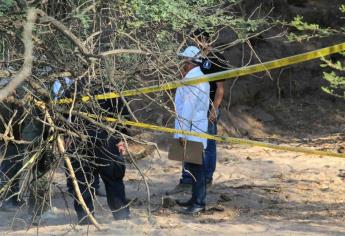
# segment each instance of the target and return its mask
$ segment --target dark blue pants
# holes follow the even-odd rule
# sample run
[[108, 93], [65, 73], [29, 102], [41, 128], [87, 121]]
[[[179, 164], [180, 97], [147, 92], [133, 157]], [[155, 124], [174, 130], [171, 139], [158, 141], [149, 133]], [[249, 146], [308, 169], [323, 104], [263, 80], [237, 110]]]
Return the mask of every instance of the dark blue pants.
[[[212, 181], [213, 179], [213, 175], [216, 168], [217, 157], [216, 146], [216, 141], [214, 140], [207, 140], [207, 148], [205, 149], [205, 153], [204, 162], [205, 168], [204, 166], [206, 181], [207, 183]], [[193, 178], [184, 169], [188, 169], [189, 163], [185, 163], [183, 164], [182, 173], [182, 178], [180, 179], [180, 183], [192, 184], [193, 182]], [[215, 135], [217, 134], [217, 122], [209, 122], [208, 129], [208, 134]]]
[[[206, 203], [206, 185], [205, 166], [204, 164], [200, 165], [196, 164], [188, 163], [188, 171], [190, 171], [193, 176], [193, 177], [190, 175], [192, 179], [192, 195], [191, 202], [194, 206], [201, 207], [205, 207]], [[204, 156], [203, 158], [203, 162], [205, 160]]]
[[[96, 190], [100, 188], [100, 181], [99, 177], [100, 178], [99, 174], [97, 170], [95, 170], [93, 174], [93, 178], [92, 187], [93, 188]], [[71, 193], [73, 192], [73, 184], [68, 172], [67, 169], [66, 164], [65, 167], [66, 170], [65, 173], [66, 173], [67, 185], [68, 192]]]
[[[125, 174], [125, 166], [124, 159], [120, 156], [116, 146], [117, 140], [113, 138], [110, 138], [101, 143], [95, 142], [87, 144], [87, 157], [73, 158], [72, 165], [74, 169], [83, 198], [90, 212], [94, 212], [94, 205], [93, 201], [95, 194], [94, 189], [92, 188], [95, 177], [95, 173], [98, 172], [104, 183], [107, 197], [107, 202], [110, 209], [113, 213], [114, 217], [121, 215], [129, 215], [129, 207], [124, 207], [127, 203], [125, 193], [125, 187], [123, 182], [123, 178]], [[86, 214], [77, 200], [75, 200], [74, 204], [79, 220], [86, 217]], [[82, 150], [81, 153], [85, 153]]]

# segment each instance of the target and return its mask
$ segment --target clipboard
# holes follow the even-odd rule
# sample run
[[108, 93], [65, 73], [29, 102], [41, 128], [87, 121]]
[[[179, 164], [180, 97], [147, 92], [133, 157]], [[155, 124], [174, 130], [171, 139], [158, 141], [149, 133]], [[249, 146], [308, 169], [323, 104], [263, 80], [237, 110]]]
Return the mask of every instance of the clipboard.
[[179, 141], [178, 139], [173, 139], [169, 149], [168, 158], [170, 160], [181, 161], [189, 163], [197, 164], [202, 165], [203, 161], [203, 154], [204, 148], [202, 143], [200, 142], [191, 141], [187, 140], [186, 145], [182, 145]]

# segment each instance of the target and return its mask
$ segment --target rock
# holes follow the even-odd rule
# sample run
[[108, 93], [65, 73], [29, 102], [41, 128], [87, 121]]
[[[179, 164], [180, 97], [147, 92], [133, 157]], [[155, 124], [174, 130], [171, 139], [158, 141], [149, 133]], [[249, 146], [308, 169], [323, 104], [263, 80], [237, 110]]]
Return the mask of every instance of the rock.
[[339, 172], [337, 176], [343, 179], [345, 178], [345, 171], [341, 169], [339, 170], [340, 174]]
[[219, 198], [221, 198], [217, 201], [219, 202], [223, 202], [232, 201], [232, 198], [227, 194], [221, 194]]
[[175, 206], [176, 206], [176, 200], [169, 197], [162, 197], [162, 207], [165, 208], [171, 208]]
[[227, 221], [224, 219], [218, 219], [209, 218], [205, 219], [201, 219], [199, 222], [199, 223], [204, 224], [216, 224], [221, 223]]
[[223, 207], [219, 205], [215, 205], [217, 206], [213, 206], [207, 209], [207, 212], [223, 212], [224, 211], [224, 207]]
[[341, 146], [337, 148], [337, 152], [340, 153], [345, 153], [345, 148], [342, 146]]

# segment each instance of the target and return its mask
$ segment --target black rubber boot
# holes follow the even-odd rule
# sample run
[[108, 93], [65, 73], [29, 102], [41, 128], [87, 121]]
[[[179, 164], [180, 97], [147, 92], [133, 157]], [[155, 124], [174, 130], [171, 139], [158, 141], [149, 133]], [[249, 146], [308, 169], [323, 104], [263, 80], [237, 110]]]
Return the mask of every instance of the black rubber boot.
[[130, 211], [128, 206], [126, 207], [125, 207], [115, 211], [112, 213], [113, 215], [114, 220], [123, 220], [130, 219]]

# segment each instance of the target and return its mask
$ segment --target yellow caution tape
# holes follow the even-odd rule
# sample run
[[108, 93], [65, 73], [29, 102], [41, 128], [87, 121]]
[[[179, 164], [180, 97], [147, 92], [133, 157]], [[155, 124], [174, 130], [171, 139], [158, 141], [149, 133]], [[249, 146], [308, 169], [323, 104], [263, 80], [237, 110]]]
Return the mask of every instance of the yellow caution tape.
[[[158, 85], [136, 89], [128, 90], [118, 93], [113, 92], [95, 95], [93, 99], [100, 100], [116, 98], [122, 96], [126, 97], [130, 96], [174, 89], [182, 86], [189, 85], [193, 85], [206, 82], [216, 81], [235, 78], [241, 76], [247, 75], [270, 70], [311, 60], [323, 57], [329, 55], [345, 51], [345, 43], [339, 44], [324, 48], [313, 51], [279, 59], [263, 63], [239, 68], [220, 72], [202, 76], [186, 81], [182, 81], [180, 80]], [[58, 104], [65, 104], [72, 103], [73, 99], [68, 98], [66, 99], [61, 99], [56, 102]], [[84, 96], [80, 99], [84, 102], [88, 101], [92, 98], [88, 96]]]
[[[323, 57], [329, 55], [345, 51], [345, 43], [341, 43], [336, 45], [309, 52], [271, 61], [263, 63], [225, 71], [208, 75], [204, 75], [187, 81], [181, 81], [181, 80], [170, 82], [165, 84], [124, 91], [120, 93], [116, 93], [114, 92], [96, 95], [95, 94], [94, 99], [99, 100], [117, 98], [121, 96], [131, 96], [154, 92], [169, 90], [188, 85], [193, 85], [201, 83], [221, 80], [235, 78], [241, 76], [252, 74], [279, 68]], [[157, 126], [138, 122], [126, 121], [121, 121], [115, 118], [105, 117], [104, 119], [109, 122], [117, 122], [123, 125], [125, 125], [169, 133], [174, 133], [193, 136], [208, 139], [235, 144], [241, 144], [261, 147], [285, 151], [299, 152], [309, 154], [345, 158], [344, 154], [335, 153], [331, 152], [314, 150], [298, 147], [284, 146], [249, 140], [236, 138], [216, 136], [203, 133], [192, 132]], [[74, 99], [61, 99], [56, 102], [58, 104], [66, 104], [71, 103]], [[91, 100], [91, 96], [84, 96], [80, 99], [84, 102]], [[97, 119], [99, 117], [91, 114], [87, 114], [89, 117]]]
[[286, 151], [303, 153], [311, 155], [329, 156], [341, 158], [345, 158], [345, 154], [336, 153], [332, 152], [325, 151], [313, 150], [306, 148], [286, 146], [276, 145], [268, 143], [250, 140], [238, 138], [228, 137], [224, 137], [216, 135], [212, 135], [204, 133], [193, 132], [158, 126], [144, 123], [128, 121], [122, 121], [118, 119], [110, 117], [100, 117], [96, 115], [85, 113], [81, 113], [88, 116], [91, 118], [96, 119], [100, 118], [109, 122], [116, 122], [122, 125], [126, 125], [136, 127], [158, 131], [168, 133], [180, 134], [184, 135], [193, 136], [201, 138], [214, 140], [227, 143], [254, 146], [273, 149], [278, 150]]

